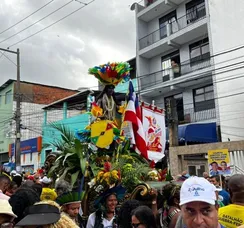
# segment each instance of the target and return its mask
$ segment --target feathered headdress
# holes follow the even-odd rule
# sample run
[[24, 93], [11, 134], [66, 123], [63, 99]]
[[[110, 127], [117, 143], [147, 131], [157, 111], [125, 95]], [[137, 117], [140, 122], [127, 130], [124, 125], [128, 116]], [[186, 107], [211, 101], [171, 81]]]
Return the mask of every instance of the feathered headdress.
[[122, 81], [129, 81], [130, 77], [130, 71], [131, 69], [129, 63], [125, 62], [118, 62], [120, 63], [115, 62], [113, 63], [109, 63], [91, 68], [88, 71], [89, 74], [93, 75], [104, 85], [112, 85], [116, 86], [117, 85]]
[[82, 193], [76, 192], [67, 192], [69, 193], [65, 193], [58, 197], [57, 196], [56, 202], [61, 206], [73, 203], [79, 203], [81, 202], [84, 195], [82, 191]]

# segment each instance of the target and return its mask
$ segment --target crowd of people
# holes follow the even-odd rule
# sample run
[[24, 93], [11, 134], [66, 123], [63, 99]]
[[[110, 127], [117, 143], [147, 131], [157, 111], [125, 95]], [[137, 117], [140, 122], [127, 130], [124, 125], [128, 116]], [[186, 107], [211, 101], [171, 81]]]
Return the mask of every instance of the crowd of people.
[[[90, 214], [87, 220], [82, 219], [82, 210], [80, 196], [76, 191], [70, 189], [70, 184], [63, 180], [57, 180], [55, 185], [52, 185], [52, 180], [45, 176], [43, 170], [35, 174], [30, 176], [13, 172], [9, 175], [3, 172], [0, 176], [0, 228], [22, 227], [31, 228], [37, 227], [40, 228], [67, 228], [71, 227], [96, 228], [113, 228], [117, 227], [124, 228], [193, 228], [200, 227], [221, 228], [244, 227], [244, 175], [240, 174], [236, 174], [226, 179], [222, 176], [217, 175], [209, 177], [207, 173], [204, 173], [204, 177], [189, 176], [184, 174], [184, 179], [181, 184], [173, 182], [168, 183], [158, 190], [152, 189], [150, 202], [147, 202], [134, 199], [121, 202], [121, 196], [124, 193], [120, 187], [114, 187], [105, 192], [94, 202], [96, 211]], [[54, 190], [50, 186], [55, 186]]]

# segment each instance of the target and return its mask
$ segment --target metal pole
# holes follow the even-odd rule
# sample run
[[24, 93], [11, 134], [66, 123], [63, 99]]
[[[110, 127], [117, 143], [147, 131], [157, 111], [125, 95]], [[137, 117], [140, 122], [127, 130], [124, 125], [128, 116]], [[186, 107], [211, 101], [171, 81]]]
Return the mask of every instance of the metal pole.
[[20, 86], [20, 52], [18, 48], [17, 51], [17, 73], [16, 92], [16, 141], [15, 159], [16, 171], [20, 172], [21, 170], [21, 153], [20, 148], [21, 136], [20, 132], [21, 128], [20, 124], [21, 120], [21, 105]]

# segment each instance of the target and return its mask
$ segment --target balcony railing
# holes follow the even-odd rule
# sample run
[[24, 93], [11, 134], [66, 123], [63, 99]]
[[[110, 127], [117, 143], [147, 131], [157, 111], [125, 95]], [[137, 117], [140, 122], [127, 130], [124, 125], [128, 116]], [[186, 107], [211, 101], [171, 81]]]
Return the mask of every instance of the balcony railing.
[[140, 10], [138, 11], [140, 11], [151, 5], [155, 2], [159, 0], [143, 0], [137, 3], [141, 5], [141, 6]]
[[211, 66], [210, 55], [209, 53], [202, 56], [199, 56], [199, 60], [195, 61], [190, 60], [183, 62], [175, 67], [170, 67], [170, 68], [155, 72], [150, 74], [144, 75], [139, 77], [140, 82], [141, 90], [152, 87], [158, 84], [169, 81], [195, 71], [203, 69]]
[[[183, 124], [198, 122], [206, 121], [208, 120], [212, 120], [216, 119], [216, 109], [203, 110], [203, 111], [196, 112], [193, 107], [192, 109], [178, 110], [177, 109], [178, 118], [178, 122], [180, 125]], [[166, 125], [168, 125], [168, 121], [167, 112], [166, 115]]]
[[149, 46], [183, 29], [201, 20], [206, 17], [206, 10], [205, 6], [204, 6], [197, 8], [197, 11], [193, 11], [177, 19], [173, 19], [167, 24], [163, 26], [159, 29], [142, 38], [139, 40], [139, 44], [140, 50]]
[[196, 111], [192, 108], [193, 109], [185, 109], [184, 112], [184, 121], [179, 121], [182, 123], [189, 123], [198, 122], [206, 120], [215, 119], [216, 117], [216, 109], [202, 110], [204, 111], [194, 112]]

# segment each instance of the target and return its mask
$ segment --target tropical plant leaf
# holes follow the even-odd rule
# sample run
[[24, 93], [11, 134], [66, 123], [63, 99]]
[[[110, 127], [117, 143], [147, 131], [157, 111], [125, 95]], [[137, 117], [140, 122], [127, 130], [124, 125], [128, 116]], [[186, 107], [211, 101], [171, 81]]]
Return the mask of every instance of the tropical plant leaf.
[[86, 165], [86, 159], [80, 159], [80, 167], [83, 174], [85, 173]]
[[71, 177], [71, 187], [72, 189], [74, 185], [77, 180], [78, 177], [81, 171], [79, 169], [78, 171], [72, 174]]
[[75, 154], [73, 153], [67, 153], [64, 158], [63, 162], [63, 166], [64, 165], [67, 158]]
[[72, 170], [74, 167], [69, 167], [65, 168], [65, 169], [63, 173], [59, 178], [61, 181], [61, 179], [65, 179], [66, 175], [67, 175], [68, 171]]

